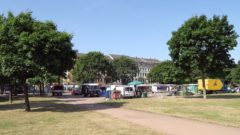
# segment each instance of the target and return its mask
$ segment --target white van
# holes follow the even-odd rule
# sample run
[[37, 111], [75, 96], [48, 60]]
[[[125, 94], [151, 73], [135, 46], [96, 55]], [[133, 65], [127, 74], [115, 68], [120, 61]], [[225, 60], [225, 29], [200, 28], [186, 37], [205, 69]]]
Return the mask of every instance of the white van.
[[125, 96], [125, 98], [130, 97], [134, 97], [135, 93], [133, 87], [129, 86], [116, 86], [115, 90], [120, 91], [121, 91], [121, 95], [124, 99]]

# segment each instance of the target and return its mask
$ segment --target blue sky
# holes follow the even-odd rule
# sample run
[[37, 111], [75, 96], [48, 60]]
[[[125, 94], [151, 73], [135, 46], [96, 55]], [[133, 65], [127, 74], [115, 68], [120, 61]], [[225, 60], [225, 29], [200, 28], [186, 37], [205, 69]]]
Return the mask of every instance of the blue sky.
[[[83, 53], [91, 51], [100, 51], [106, 54], [114, 53], [115, 54], [122, 54], [137, 57], [156, 58], [160, 60], [170, 59], [168, 47], [166, 43], [171, 37], [171, 32], [176, 30], [188, 19], [193, 16], [205, 14], [211, 18], [214, 14], [219, 15], [227, 15], [229, 18], [229, 22], [235, 26], [236, 31], [240, 36], [240, 1], [236, 0], [154, 0], [37, 0], [0, 0], [0, 13], [6, 14], [9, 10], [16, 14], [22, 11], [32, 11], [35, 18], [43, 21], [50, 20], [56, 23], [60, 31], [66, 31], [73, 34], [74, 36], [73, 40], [74, 48]], [[232, 56], [236, 61], [240, 59], [240, 47], [236, 47], [234, 51], [231, 51]], [[238, 37], [238, 41], [240, 44], [240, 40]]]

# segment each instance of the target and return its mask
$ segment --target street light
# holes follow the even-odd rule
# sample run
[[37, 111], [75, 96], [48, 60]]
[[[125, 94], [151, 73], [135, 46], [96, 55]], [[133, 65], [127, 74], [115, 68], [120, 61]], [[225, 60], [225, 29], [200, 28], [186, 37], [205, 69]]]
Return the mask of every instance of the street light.
[[202, 45], [200, 55], [200, 59], [201, 73], [202, 80], [203, 92], [203, 98], [206, 99], [207, 98], [206, 93], [205, 79], [204, 70], [205, 63], [204, 59], [205, 61], [205, 56], [206, 50], [207, 50], [205, 41], [204, 40], [202, 44], [203, 46]]

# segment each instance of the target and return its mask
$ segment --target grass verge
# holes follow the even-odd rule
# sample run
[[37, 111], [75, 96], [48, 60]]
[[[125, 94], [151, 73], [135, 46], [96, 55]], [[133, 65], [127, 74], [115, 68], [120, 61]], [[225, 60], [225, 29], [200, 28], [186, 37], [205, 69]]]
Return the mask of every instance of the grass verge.
[[208, 95], [208, 99], [205, 100], [200, 97], [188, 97], [184, 98], [174, 97], [176, 98], [170, 97], [162, 98], [158, 97], [152, 98], [127, 99], [123, 99], [115, 101], [108, 101], [104, 103], [108, 105], [114, 106], [124, 101], [123, 108], [141, 111], [149, 112], [159, 114], [163, 114], [172, 116], [185, 118], [197, 120], [219, 124], [237, 127], [240, 127], [240, 94], [218, 94], [216, 95]]
[[133, 135], [137, 134], [142, 135], [148, 134], [150, 135], [154, 135], [159, 134], [147, 128], [143, 127], [124, 121], [115, 118], [99, 113], [92, 111], [88, 111], [83, 109], [77, 105], [64, 104], [52, 98], [31, 97], [30, 99], [32, 108], [32, 112], [23, 112], [23, 100], [18, 100], [14, 101], [14, 104], [10, 104], [6, 101], [0, 101], [0, 134], [3, 135]]

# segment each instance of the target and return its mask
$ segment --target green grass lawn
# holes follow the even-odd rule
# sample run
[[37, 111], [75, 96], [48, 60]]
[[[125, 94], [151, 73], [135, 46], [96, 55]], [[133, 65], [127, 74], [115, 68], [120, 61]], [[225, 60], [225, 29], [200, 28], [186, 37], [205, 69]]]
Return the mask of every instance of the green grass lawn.
[[115, 101], [109, 101], [104, 103], [112, 106], [116, 105], [122, 102], [124, 103], [122, 107], [124, 108], [136, 110], [141, 111], [152, 112], [150, 113], [164, 114], [179, 117], [192, 119], [197, 120], [225, 125], [237, 127], [240, 127], [240, 94], [219, 94], [215, 95], [208, 95], [208, 99], [205, 100], [200, 97], [188, 97], [184, 98], [178, 97], [172, 98], [174, 97], [159, 98], [161, 97], [151, 98], [128, 99], [123, 99]]
[[124, 121], [99, 113], [92, 111], [88, 111], [83, 109], [77, 105], [64, 104], [58, 101], [53, 98], [46, 98], [32, 97], [30, 99], [32, 107], [32, 112], [24, 112], [23, 109], [24, 108], [22, 99], [15, 100], [14, 104], [10, 104], [6, 101], [1, 99], [0, 102], [0, 134], [3, 135], [136, 135], [134, 134], [143, 135], [154, 135], [158, 133], [146, 128]]

